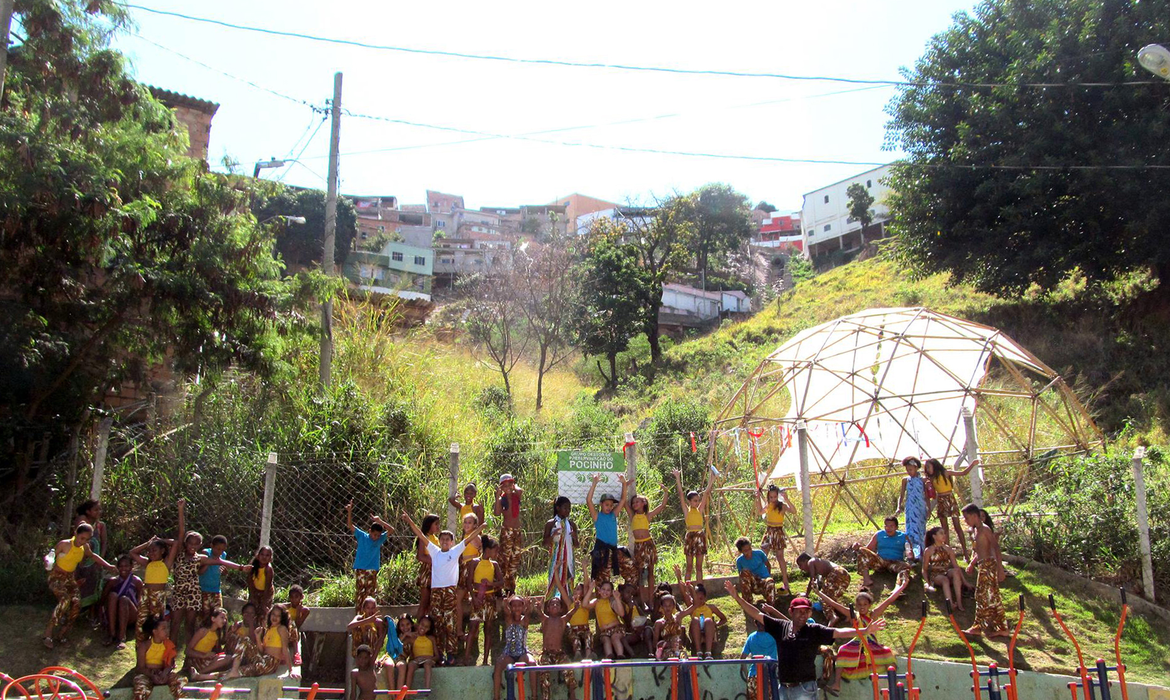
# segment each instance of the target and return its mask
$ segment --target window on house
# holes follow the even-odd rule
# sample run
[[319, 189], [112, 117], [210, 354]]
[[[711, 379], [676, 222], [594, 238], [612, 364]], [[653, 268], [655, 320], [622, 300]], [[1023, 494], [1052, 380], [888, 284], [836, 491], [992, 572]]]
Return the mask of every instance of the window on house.
[[414, 256], [414, 264], [418, 266], [425, 266], [426, 262], [426, 258], [423, 256]]
[[404, 256], [402, 252], [391, 252], [391, 259], [397, 262], [401, 262], [404, 260]]
[[831, 230], [832, 225], [830, 224], [825, 224], [823, 228], [823, 231], [827, 232]]
[[829, 201], [829, 195], [825, 195], [824, 198], [824, 203], [828, 203]]
[[360, 277], [364, 279], [368, 279], [373, 277], [373, 269], [372, 265], [362, 264], [359, 268], [359, 273]]
[[441, 229], [445, 229], [445, 221], [439, 220], [434, 223], [436, 223], [436, 227]]
[[446, 264], [454, 264], [454, 258], [441, 258], [439, 263]]

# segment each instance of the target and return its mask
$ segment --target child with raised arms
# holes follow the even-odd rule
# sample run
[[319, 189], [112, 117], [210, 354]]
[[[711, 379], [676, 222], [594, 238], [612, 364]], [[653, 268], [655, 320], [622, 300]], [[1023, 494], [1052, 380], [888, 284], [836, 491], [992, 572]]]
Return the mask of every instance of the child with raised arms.
[[[869, 677], [873, 670], [884, 671], [894, 660], [894, 654], [890, 648], [879, 644], [875, 636], [867, 635], [866, 642], [869, 652], [864, 651], [860, 638], [851, 639], [839, 648], [836, 655], [836, 667], [833, 681], [826, 689], [829, 694], [838, 695], [842, 678], [849, 680], [856, 680]], [[865, 591], [860, 592], [856, 597], [854, 602], [858, 619], [863, 626], [867, 626], [875, 619], [881, 617], [890, 604], [901, 596], [908, 584], [908, 577], [903, 577], [895, 588], [887, 598], [875, 606], [873, 596]], [[825, 604], [831, 607], [843, 618], [848, 619], [849, 609], [833, 599], [822, 595]]]
[[480, 535], [482, 550], [481, 556], [471, 560], [465, 569], [464, 588], [470, 592], [471, 613], [464, 651], [463, 661], [464, 665], [471, 665], [473, 650], [477, 645], [479, 628], [482, 624], [484, 634], [483, 649], [483, 665], [489, 664], [489, 654], [494, 642], [493, 635], [496, 624], [499, 595], [504, 580], [502, 570], [495, 558], [499, 552], [497, 540], [488, 535]]
[[[537, 613], [541, 619], [542, 651], [539, 661], [540, 665], [555, 665], [568, 663], [568, 658], [564, 651], [565, 632], [571, 615], [577, 611], [580, 603], [575, 601], [573, 608], [566, 610], [564, 599], [558, 597], [544, 601], [543, 607], [537, 609]], [[568, 669], [561, 672], [563, 680], [568, 689], [569, 700], [575, 700], [577, 683], [574, 673]], [[551, 681], [549, 673], [540, 673], [541, 700], [550, 700], [551, 690]]]
[[788, 497], [788, 488], [781, 489], [773, 483], [766, 490], [761, 492], [762, 499], [758, 501], [759, 507], [758, 512], [767, 527], [760, 548], [764, 553], [774, 556], [780, 568], [782, 583], [782, 593], [786, 596], [789, 592], [788, 574], [785, 553], [787, 541], [784, 529], [785, 518], [788, 514], [795, 513], [795, 509]]
[[515, 592], [516, 580], [522, 554], [524, 549], [521, 516], [521, 502], [523, 491], [517, 484], [514, 475], [505, 473], [501, 475], [498, 489], [492, 512], [497, 517], [502, 516], [502, 525], [499, 538], [500, 546], [500, 564], [504, 573], [504, 595], [511, 595]]
[[664, 483], [662, 497], [658, 505], [651, 509], [648, 498], [643, 495], [633, 495], [627, 500], [623, 499], [622, 505], [630, 519], [630, 529], [634, 539], [633, 562], [636, 571], [639, 572], [640, 580], [634, 583], [640, 586], [642, 601], [649, 601], [656, 584], [655, 569], [658, 559], [656, 546], [650, 531], [651, 522], [661, 514], [668, 504], [669, 487]]
[[140, 642], [145, 640], [147, 636], [141, 627], [149, 616], [159, 620], [166, 614], [167, 602], [167, 586], [175, 559], [183, 545], [183, 536], [186, 532], [185, 507], [185, 499], [179, 499], [177, 503], [179, 536], [172, 540], [154, 538], [132, 549], [129, 554], [136, 562], [144, 567], [143, 579], [144, 583], [143, 595], [138, 605], [137, 630], [136, 639]]
[[686, 563], [686, 580], [692, 580], [692, 573], [696, 576], [693, 580], [701, 582], [703, 578], [703, 562], [708, 550], [706, 539], [706, 513], [713, 484], [713, 473], [708, 471], [707, 484], [702, 493], [695, 491], [684, 492], [681, 477], [681, 470], [677, 469], [673, 471], [677, 491], [684, 514], [684, 522], [686, 529], [684, 541], [684, 552]]
[[381, 548], [388, 540], [388, 535], [395, 530], [376, 514], [372, 514], [368, 533], [353, 524], [353, 504], [352, 499], [346, 506], [347, 530], [352, 533], [356, 541], [356, 547], [353, 568], [355, 579], [355, 610], [360, 610], [366, 597], [377, 598], [377, 579], [381, 564]]

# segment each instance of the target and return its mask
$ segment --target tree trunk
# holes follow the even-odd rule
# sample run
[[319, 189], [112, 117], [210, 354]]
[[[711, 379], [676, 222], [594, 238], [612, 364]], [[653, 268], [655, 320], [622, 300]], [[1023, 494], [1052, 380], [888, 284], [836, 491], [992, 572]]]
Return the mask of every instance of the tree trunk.
[[511, 401], [512, 395], [510, 385], [509, 376], [509, 372], [502, 363], [500, 369], [505, 387], [506, 394], [509, 398], [509, 401]]
[[608, 354], [608, 358], [610, 369], [609, 385], [616, 390], [617, 386], [616, 356], [616, 353], [612, 352]]
[[541, 410], [543, 401], [543, 378], [546, 370], [545, 368], [547, 357], [547, 345], [541, 344], [538, 362], [538, 375], [536, 397], [536, 403], [535, 407], [537, 411]]

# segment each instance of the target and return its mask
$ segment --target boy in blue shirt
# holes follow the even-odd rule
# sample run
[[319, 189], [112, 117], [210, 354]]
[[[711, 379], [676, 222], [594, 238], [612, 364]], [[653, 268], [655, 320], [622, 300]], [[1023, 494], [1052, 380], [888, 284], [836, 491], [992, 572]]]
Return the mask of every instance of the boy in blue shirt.
[[355, 578], [355, 609], [361, 612], [362, 605], [368, 596], [377, 600], [377, 577], [381, 562], [380, 557], [382, 545], [388, 540], [388, 534], [395, 530], [377, 515], [371, 515], [372, 522], [369, 533], [353, 525], [352, 517], [353, 501], [346, 505], [347, 519], [347, 529], [351, 530], [357, 542], [353, 567]]
[[215, 535], [211, 541], [211, 547], [203, 550], [204, 557], [199, 559], [198, 572], [198, 578], [201, 596], [201, 619], [208, 619], [215, 610], [223, 607], [221, 588], [221, 574], [223, 567], [251, 572], [251, 565], [240, 565], [227, 559], [226, 550], [228, 539], [222, 535]]
[[[771, 659], [778, 659], [778, 652], [776, 642], [773, 636], [762, 630], [762, 626], [757, 622], [755, 631], [748, 636], [742, 651], [741, 658], [746, 659], [761, 656]], [[757, 664], [749, 665], [747, 684], [747, 700], [754, 700], [757, 696]], [[775, 670], [773, 665], [764, 665], [765, 677], [769, 681], [765, 683], [763, 697], [767, 700], [771, 700], [774, 683]]]
[[739, 555], [735, 561], [739, 577], [738, 591], [748, 602], [752, 601], [754, 595], [760, 595], [766, 603], [773, 604], [775, 588], [771, 575], [767, 554], [762, 549], [754, 549], [750, 540], [746, 537], [739, 537], [734, 544]]
[[857, 542], [853, 546], [858, 555], [857, 568], [862, 577], [861, 590], [867, 590], [872, 584], [871, 572], [887, 571], [897, 574], [912, 567], [906, 560], [907, 535], [898, 529], [898, 518], [889, 515], [885, 520], [883, 529], [876, 532], [866, 546], [862, 547]]
[[[590, 515], [595, 524], [595, 541], [591, 555], [591, 568], [590, 577], [596, 586], [611, 579], [611, 575], [621, 575], [618, 542], [617, 504], [626, 500], [629, 485], [623, 474], [620, 480], [622, 485], [621, 495], [617, 498], [608, 493], [602, 493], [599, 505], [594, 506], [594, 497], [598, 483], [601, 478], [601, 474], [594, 474], [591, 478], [591, 486], [586, 499]], [[626, 582], [637, 583], [636, 580]]]

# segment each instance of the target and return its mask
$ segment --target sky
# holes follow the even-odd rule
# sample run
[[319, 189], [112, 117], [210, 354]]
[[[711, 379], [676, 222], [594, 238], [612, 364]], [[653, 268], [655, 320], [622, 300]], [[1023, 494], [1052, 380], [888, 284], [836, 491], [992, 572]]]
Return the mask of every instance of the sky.
[[[216, 170], [226, 155], [250, 172], [253, 163], [273, 157], [298, 160], [284, 169], [263, 170], [263, 177], [305, 187], [326, 187], [330, 125], [301, 101], [322, 108], [331, 97], [334, 72], [343, 72], [342, 106], [353, 113], [382, 119], [343, 116], [341, 127], [341, 192], [353, 195], [395, 195], [401, 203], [423, 203], [427, 189], [463, 195], [469, 208], [544, 203], [577, 192], [616, 202], [642, 202], [713, 182], [728, 182], [755, 203], [764, 199], [784, 211], [799, 210], [803, 194], [870, 168], [857, 165], [771, 162], [628, 151], [634, 149], [774, 158], [890, 162], [899, 153], [883, 149], [887, 105], [895, 89], [826, 82], [644, 72], [513, 63], [366, 49], [241, 31], [131, 9], [135, 29], [115, 40], [139, 81], [221, 104], [213, 122], [209, 159]], [[127, 0], [132, 4], [254, 27], [407, 48], [525, 58], [707, 70], [894, 80], [921, 55], [931, 36], [948, 28], [954, 12], [971, 10], [975, 0], [852, 0], [737, 2], [442, 2], [259, 0], [222, 1]]]

